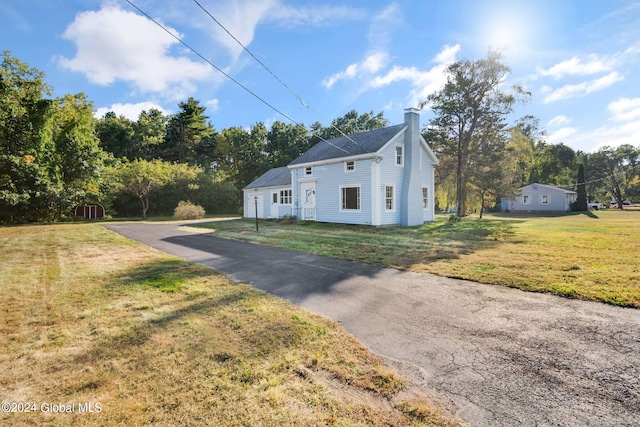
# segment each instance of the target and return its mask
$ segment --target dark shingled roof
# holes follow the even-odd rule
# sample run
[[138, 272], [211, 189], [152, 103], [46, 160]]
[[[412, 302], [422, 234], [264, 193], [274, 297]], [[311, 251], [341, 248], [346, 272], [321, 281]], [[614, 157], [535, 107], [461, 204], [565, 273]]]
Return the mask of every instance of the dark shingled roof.
[[269, 170], [258, 178], [242, 189], [249, 189], [265, 187], [269, 187], [291, 185], [291, 173], [289, 169], [285, 166]]
[[294, 160], [288, 165], [293, 165], [309, 163], [326, 160], [378, 152], [377, 151], [381, 148], [392, 138], [406, 126], [405, 124], [398, 124], [399, 125], [364, 132], [350, 135], [349, 138], [343, 136], [325, 141], [320, 141], [310, 149]]

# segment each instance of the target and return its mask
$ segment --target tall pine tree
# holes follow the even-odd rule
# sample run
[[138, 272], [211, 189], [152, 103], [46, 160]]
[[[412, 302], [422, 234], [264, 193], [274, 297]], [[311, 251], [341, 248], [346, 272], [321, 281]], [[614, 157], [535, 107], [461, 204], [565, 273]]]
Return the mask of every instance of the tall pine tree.
[[575, 211], [588, 211], [585, 177], [584, 168], [583, 164], [580, 164], [578, 171], [577, 196], [576, 206]]

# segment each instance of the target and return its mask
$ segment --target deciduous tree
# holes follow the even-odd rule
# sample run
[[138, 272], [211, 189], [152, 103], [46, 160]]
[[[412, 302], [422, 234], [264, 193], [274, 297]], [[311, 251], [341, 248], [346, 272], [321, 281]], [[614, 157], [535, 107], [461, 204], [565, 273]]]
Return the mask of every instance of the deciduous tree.
[[[491, 50], [486, 58], [475, 61], [461, 60], [447, 67], [447, 82], [441, 90], [428, 96], [421, 106], [430, 106], [435, 116], [429, 123], [427, 133], [431, 138], [436, 151], [448, 155], [452, 160], [455, 173], [456, 201], [457, 215], [462, 216], [466, 214], [466, 201], [468, 187], [474, 165], [478, 159], [479, 148], [486, 143], [488, 136], [498, 134], [506, 129], [505, 119], [512, 112], [515, 101], [522, 99], [529, 95], [519, 86], [513, 86], [507, 91], [503, 89], [504, 81], [510, 70], [501, 60], [501, 55]], [[495, 145], [496, 149], [501, 150], [500, 145]]]

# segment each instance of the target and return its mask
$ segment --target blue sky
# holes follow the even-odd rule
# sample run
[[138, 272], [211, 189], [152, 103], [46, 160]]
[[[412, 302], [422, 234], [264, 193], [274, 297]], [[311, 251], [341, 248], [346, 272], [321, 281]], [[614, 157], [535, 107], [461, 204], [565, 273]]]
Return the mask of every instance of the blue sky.
[[[577, 150], [593, 152], [603, 145], [640, 144], [640, 0], [402, 0], [395, 1], [197, 0], [310, 107], [306, 106], [259, 65], [192, 0], [130, 0], [207, 59], [296, 122], [308, 125], [319, 120], [323, 125], [353, 109], [361, 113], [382, 111], [392, 125], [403, 121], [403, 108], [413, 107], [443, 85], [445, 66], [457, 60], [483, 58], [489, 47], [501, 49], [512, 71], [504, 85], [521, 84], [533, 94], [529, 103], [517, 105], [512, 120], [529, 114], [538, 118], [550, 144], [562, 142]], [[54, 87], [56, 96], [84, 91], [94, 103], [97, 117], [111, 110], [135, 120], [140, 111], [155, 107], [169, 114], [177, 111], [177, 103], [193, 96], [206, 106], [210, 120], [217, 130], [233, 126], [248, 127], [257, 122], [289, 121], [229, 80], [123, 0], [0, 0], [0, 50], [9, 50], [12, 55], [46, 73], [46, 81]], [[424, 125], [432, 115], [427, 109], [420, 116]]]

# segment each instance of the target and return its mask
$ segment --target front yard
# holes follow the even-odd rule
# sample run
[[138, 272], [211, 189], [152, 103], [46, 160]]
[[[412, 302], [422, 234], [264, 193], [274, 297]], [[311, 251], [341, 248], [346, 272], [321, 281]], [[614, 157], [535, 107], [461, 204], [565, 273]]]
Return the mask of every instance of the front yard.
[[640, 210], [606, 210], [597, 212], [546, 216], [534, 215], [490, 214], [481, 219], [470, 217], [451, 225], [447, 216], [438, 216], [436, 222], [417, 227], [374, 227], [302, 222], [290, 225], [261, 220], [259, 232], [255, 232], [255, 222], [248, 220], [220, 222], [198, 226], [212, 229], [216, 236], [264, 244], [390, 267], [519, 288], [527, 291], [546, 292], [568, 297], [600, 301], [621, 306], [640, 307]]
[[399, 401], [396, 396], [406, 382], [333, 322], [243, 284], [233, 284], [213, 270], [172, 257], [108, 231], [97, 224], [60, 224], [11, 227], [0, 227], [0, 314], [0, 396], [2, 403], [0, 425], [79, 426], [167, 425], [272, 426], [363, 425], [376, 426], [461, 425], [418, 396]]

